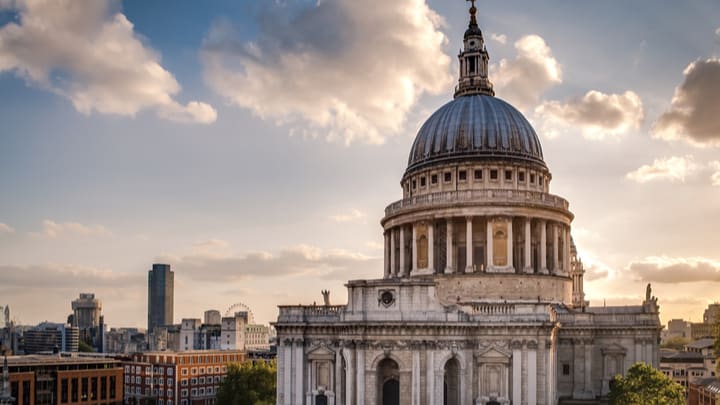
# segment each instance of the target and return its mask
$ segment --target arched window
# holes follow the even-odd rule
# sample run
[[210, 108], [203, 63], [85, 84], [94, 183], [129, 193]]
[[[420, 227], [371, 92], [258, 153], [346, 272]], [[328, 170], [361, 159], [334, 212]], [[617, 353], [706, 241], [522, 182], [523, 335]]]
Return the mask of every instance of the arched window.
[[378, 390], [378, 405], [400, 405], [400, 392], [399, 369], [398, 364], [393, 360], [389, 358], [386, 358], [379, 363], [377, 372]]
[[444, 405], [460, 405], [459, 363], [456, 358], [452, 358], [447, 361], [444, 370]]

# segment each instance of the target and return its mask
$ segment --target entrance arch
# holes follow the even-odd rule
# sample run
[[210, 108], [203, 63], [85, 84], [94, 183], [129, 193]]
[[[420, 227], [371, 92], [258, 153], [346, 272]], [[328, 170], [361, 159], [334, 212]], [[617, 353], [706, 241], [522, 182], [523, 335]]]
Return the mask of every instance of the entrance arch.
[[460, 372], [460, 366], [458, 360], [455, 358], [451, 358], [446, 363], [444, 369], [444, 398], [443, 405], [460, 405], [460, 380], [459, 376]]
[[378, 399], [377, 403], [380, 405], [400, 405], [400, 382], [399, 367], [396, 361], [389, 358], [385, 358], [378, 364], [377, 373], [378, 388], [377, 386]]

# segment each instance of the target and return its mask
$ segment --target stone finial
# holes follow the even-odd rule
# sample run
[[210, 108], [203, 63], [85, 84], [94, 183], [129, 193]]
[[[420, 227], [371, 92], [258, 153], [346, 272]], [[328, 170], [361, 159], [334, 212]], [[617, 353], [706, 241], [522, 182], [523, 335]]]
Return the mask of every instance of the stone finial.
[[324, 304], [326, 306], [330, 306], [330, 291], [328, 290], [322, 290], [321, 292], [323, 296]]

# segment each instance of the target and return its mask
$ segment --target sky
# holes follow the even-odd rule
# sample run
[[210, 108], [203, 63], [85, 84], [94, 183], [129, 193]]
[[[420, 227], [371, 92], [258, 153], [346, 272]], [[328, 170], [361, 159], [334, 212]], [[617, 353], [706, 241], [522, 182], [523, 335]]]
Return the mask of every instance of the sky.
[[[147, 272], [155, 262], [170, 263], [175, 273], [175, 322], [241, 302], [251, 307], [257, 320], [266, 324], [277, 317], [277, 305], [322, 302], [321, 290], [330, 289], [333, 303], [346, 303], [346, 280], [382, 277], [383, 237], [379, 222], [385, 207], [403, 196], [399, 184], [415, 134], [427, 116], [451, 99], [469, 3], [459, 0], [305, 0], [184, 2], [154, 1], [0, 0], [0, 305], [9, 305], [16, 323], [64, 322], [80, 292], [94, 292], [102, 301], [106, 323], [113, 328], [147, 325]], [[509, 2], [479, 0], [478, 18], [491, 59], [490, 77], [498, 96], [519, 108], [537, 129], [552, 176], [551, 192], [567, 199], [575, 216], [572, 234], [586, 268], [585, 292], [592, 305], [640, 304], [648, 282], [658, 298], [663, 322], [673, 318], [701, 321], [703, 309], [720, 298], [720, 4], [716, 0], [607, 2], [564, 0], [520, 0]]]

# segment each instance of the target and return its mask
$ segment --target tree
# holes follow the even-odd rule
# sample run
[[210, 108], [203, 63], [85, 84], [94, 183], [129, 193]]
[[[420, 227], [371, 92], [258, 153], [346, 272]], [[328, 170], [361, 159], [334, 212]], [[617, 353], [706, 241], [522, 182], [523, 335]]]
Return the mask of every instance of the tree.
[[609, 399], [611, 404], [622, 405], [685, 405], [684, 388], [680, 385], [674, 382], [660, 371], [644, 363], [635, 363], [628, 371], [626, 376], [617, 375], [610, 383], [610, 388]]
[[80, 340], [78, 344], [78, 351], [88, 353], [93, 352], [93, 348], [89, 344], [82, 340]]
[[688, 339], [681, 336], [672, 336], [666, 340], [666, 342], [660, 345], [661, 348], [679, 350], [683, 350], [686, 345], [691, 342]]
[[275, 403], [276, 397], [276, 383], [277, 367], [275, 361], [265, 362], [267, 361], [248, 361], [241, 364], [229, 364], [225, 380], [221, 383], [216, 396], [216, 405], [271, 405]]

